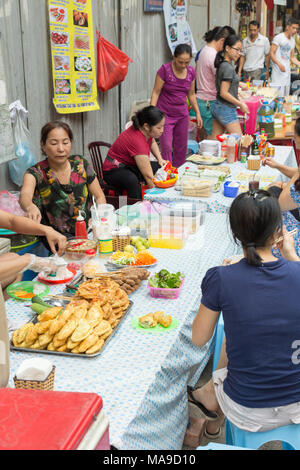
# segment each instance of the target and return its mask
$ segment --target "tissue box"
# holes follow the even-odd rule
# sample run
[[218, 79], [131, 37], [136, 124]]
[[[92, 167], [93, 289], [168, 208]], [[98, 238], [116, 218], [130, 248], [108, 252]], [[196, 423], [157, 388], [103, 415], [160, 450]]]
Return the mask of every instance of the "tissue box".
[[21, 380], [14, 376], [13, 381], [14, 379], [15, 388], [19, 389], [40, 390], [52, 391], [54, 388], [54, 384], [55, 366], [53, 366], [51, 371], [47, 378], [43, 381], [25, 380]]

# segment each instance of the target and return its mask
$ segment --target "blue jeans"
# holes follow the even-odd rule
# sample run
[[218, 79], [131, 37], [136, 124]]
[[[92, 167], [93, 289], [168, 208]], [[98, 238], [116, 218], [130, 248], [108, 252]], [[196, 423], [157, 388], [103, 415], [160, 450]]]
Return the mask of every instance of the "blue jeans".
[[236, 122], [238, 122], [238, 118], [237, 111], [235, 107], [234, 108], [226, 105], [217, 100], [218, 101], [213, 101], [211, 105], [211, 110], [213, 118], [217, 120], [219, 122], [224, 126]]

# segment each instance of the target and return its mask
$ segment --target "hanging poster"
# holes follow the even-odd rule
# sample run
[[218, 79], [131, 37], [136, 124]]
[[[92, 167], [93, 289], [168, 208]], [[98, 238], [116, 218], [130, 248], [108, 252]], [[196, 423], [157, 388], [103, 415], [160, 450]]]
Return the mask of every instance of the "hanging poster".
[[144, 0], [144, 11], [147, 12], [162, 12], [163, 10], [163, 0]]
[[164, 0], [164, 12], [166, 31], [168, 42], [170, 49], [173, 54], [175, 49], [178, 44], [189, 44], [192, 48], [193, 53], [194, 55], [197, 51], [192, 34], [190, 27], [187, 21], [187, 0]]
[[94, 38], [91, 0], [49, 0], [50, 40], [51, 44], [54, 96], [54, 105], [58, 113], [65, 114], [99, 110], [100, 108], [97, 102], [97, 90], [94, 45]]

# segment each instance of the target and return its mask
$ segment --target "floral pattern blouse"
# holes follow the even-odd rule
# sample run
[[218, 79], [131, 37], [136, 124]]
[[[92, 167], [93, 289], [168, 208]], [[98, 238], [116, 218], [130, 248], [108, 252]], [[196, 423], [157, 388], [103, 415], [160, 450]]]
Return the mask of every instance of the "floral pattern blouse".
[[29, 168], [26, 172], [34, 176], [36, 181], [36, 185], [33, 202], [41, 210], [43, 224], [52, 226], [57, 231], [67, 236], [71, 236], [75, 235], [75, 223], [80, 211], [84, 211], [86, 222], [90, 217], [90, 209], [92, 202], [88, 187], [94, 180], [96, 175], [90, 163], [83, 157], [77, 155], [75, 156], [70, 156], [69, 160], [71, 167], [70, 183], [66, 185], [60, 184], [53, 170], [49, 167], [48, 160], [46, 159]]

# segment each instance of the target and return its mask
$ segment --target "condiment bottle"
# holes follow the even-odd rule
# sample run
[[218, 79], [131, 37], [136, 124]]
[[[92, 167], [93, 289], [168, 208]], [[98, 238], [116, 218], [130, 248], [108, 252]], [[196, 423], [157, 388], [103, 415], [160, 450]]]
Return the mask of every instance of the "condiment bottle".
[[99, 243], [99, 256], [103, 258], [104, 257], [108, 257], [112, 255], [113, 251], [112, 233], [110, 225], [107, 219], [105, 218], [101, 218], [100, 234]]
[[255, 134], [253, 137], [253, 140], [254, 138], [251, 150], [252, 151], [252, 155], [259, 155], [259, 148], [256, 136]]
[[10, 367], [9, 366], [9, 338], [7, 320], [4, 301], [2, 291], [0, 285], [0, 388], [3, 388], [7, 386], [9, 378]]
[[82, 238], [86, 239], [88, 238], [87, 233], [85, 220], [81, 213], [84, 211], [79, 211], [79, 215], [77, 218], [75, 225], [75, 237], [78, 238]]

